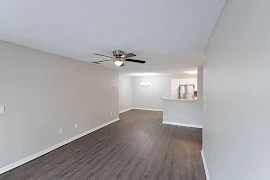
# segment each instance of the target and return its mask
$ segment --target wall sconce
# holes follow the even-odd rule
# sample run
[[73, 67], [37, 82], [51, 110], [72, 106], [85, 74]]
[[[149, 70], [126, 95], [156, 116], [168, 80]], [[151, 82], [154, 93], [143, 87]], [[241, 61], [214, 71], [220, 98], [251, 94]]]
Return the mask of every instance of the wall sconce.
[[150, 87], [151, 85], [151, 83], [149, 82], [142, 82], [141, 85], [143, 87]]

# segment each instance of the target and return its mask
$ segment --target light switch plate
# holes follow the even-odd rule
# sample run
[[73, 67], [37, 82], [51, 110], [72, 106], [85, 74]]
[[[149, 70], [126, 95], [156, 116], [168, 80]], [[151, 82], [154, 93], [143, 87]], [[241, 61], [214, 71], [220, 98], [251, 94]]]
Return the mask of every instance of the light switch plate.
[[4, 113], [5, 111], [5, 106], [0, 106], [0, 113]]

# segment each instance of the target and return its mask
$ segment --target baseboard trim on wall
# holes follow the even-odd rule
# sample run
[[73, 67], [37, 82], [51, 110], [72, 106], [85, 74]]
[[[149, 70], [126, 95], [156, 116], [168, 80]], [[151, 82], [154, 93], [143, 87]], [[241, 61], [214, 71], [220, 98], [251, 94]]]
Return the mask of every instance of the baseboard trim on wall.
[[130, 109], [144, 110], [155, 111], [164, 111], [161, 109], [156, 109], [142, 108], [136, 108], [134, 107]]
[[119, 114], [130, 110], [133, 108], [129, 108], [125, 110], [119, 112]]
[[202, 126], [187, 124], [186, 124], [171, 122], [164, 121], [161, 123], [171, 125], [182, 126], [187, 127], [198, 128], [202, 128]]
[[203, 148], [201, 151], [201, 154], [203, 162], [204, 167], [207, 180], [210, 180], [210, 177], [207, 165], [206, 160], [205, 158]]
[[95, 131], [99, 129], [115, 122], [119, 120], [119, 118], [117, 118], [113, 120], [103, 124], [85, 132], [75, 136], [69, 139], [59, 143], [46, 149], [39, 152], [23, 159], [11, 164], [4, 167], [0, 169], [0, 174], [2, 174], [13, 169], [22, 165], [37, 158], [50, 152], [73, 141], [82, 137]]

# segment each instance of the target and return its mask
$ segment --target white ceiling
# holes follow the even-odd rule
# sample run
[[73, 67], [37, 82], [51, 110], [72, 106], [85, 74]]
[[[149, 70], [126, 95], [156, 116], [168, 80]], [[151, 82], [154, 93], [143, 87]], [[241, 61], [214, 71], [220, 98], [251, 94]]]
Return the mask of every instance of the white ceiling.
[[[209, 38], [226, 0], [113, 0], [36, 0], [0, 0], [0, 39], [6, 41], [29, 47], [51, 53], [87, 62], [106, 59], [106, 58], [94, 56], [92, 53], [98, 53], [110, 55], [112, 51], [118, 49], [137, 54], [137, 58], [148, 61], [144, 65], [132, 63], [126, 63], [125, 72], [131, 73], [142, 72], [169, 73], [175, 73], [182, 69], [186, 69], [203, 64], [203, 52]], [[112, 67], [112, 63], [105, 63], [104, 66]]]

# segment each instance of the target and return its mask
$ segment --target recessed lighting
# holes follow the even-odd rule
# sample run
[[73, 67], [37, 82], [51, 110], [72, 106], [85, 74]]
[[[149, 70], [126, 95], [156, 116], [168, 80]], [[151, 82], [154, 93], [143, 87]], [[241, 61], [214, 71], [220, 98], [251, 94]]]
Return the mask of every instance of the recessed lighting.
[[185, 74], [198, 74], [197, 70], [193, 71], [184, 71]]
[[148, 73], [132, 73], [128, 75], [133, 76], [149, 76], [162, 75], [167, 75], [169, 74], [161, 73], [155, 73], [152, 72]]

